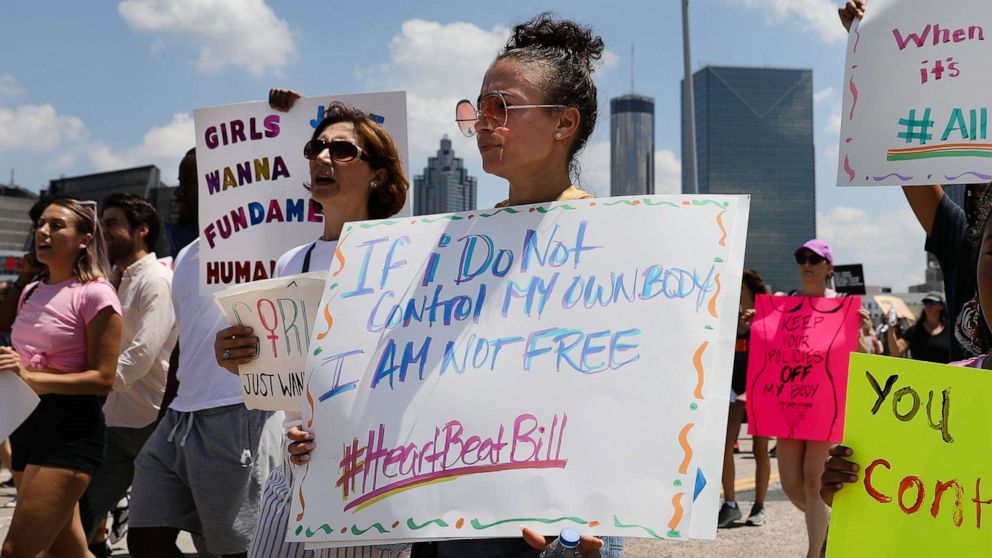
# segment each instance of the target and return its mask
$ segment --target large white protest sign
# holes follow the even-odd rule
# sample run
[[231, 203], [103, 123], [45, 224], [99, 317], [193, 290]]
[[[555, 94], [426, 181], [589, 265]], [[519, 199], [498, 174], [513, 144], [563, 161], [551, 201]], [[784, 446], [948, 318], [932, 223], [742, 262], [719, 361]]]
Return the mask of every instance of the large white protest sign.
[[585, 200], [348, 224], [338, 245], [341, 256], [329, 272], [307, 367], [305, 426], [315, 431], [316, 448], [307, 467], [296, 474], [289, 534], [291, 540], [334, 545], [439, 538], [517, 537], [522, 524], [552, 534], [569, 525], [599, 534], [680, 539], [714, 537], [749, 201], [746, 196], [646, 196]]
[[[194, 110], [197, 154], [201, 292], [208, 294], [228, 286], [273, 277], [277, 258], [288, 249], [316, 239], [322, 233], [322, 218], [311, 208], [304, 184], [309, 182], [309, 167], [302, 151], [331, 101], [338, 101], [361, 109], [383, 125], [393, 138], [403, 162], [404, 171], [408, 171], [406, 102], [404, 92], [307, 97], [297, 100], [290, 112], [277, 112], [265, 102], [254, 102]], [[409, 195], [408, 205], [400, 214], [409, 214]]]
[[226, 289], [214, 295], [231, 324], [251, 327], [258, 338], [255, 357], [250, 363], [238, 366], [246, 406], [250, 409], [273, 410], [300, 410], [303, 400], [304, 374], [311, 335], [327, 272], [313, 272], [304, 274], [254, 282]]
[[987, 68], [992, 49], [992, 15], [987, 0], [947, 0], [938, 4], [928, 0], [872, 0], [863, 20], [852, 25], [847, 52], [838, 167], [838, 185], [847, 186], [987, 182], [992, 180], [992, 138], [989, 127], [989, 90], [992, 85]]
[[16, 374], [4, 372], [0, 372], [0, 440], [6, 439], [32, 412], [41, 400], [28, 385]]

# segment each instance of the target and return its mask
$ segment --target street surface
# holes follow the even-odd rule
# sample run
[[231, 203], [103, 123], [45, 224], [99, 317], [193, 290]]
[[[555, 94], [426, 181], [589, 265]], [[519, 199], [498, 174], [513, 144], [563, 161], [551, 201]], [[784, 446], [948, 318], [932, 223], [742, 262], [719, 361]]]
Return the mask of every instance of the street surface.
[[[805, 525], [802, 514], [789, 503], [778, 482], [777, 461], [772, 458], [772, 480], [765, 508], [768, 519], [763, 527], [746, 526], [743, 521], [729, 528], [719, 530], [716, 541], [671, 542], [628, 538], [625, 542], [625, 558], [707, 558], [726, 557], [757, 558], [800, 557], [805, 555], [806, 547]], [[740, 442], [741, 452], [734, 456], [737, 470], [737, 498], [745, 518], [749, 512], [754, 496], [754, 462], [751, 452], [751, 444], [744, 425]], [[3, 507], [15, 497], [13, 489], [0, 488], [0, 539], [5, 537], [14, 509]], [[180, 548], [190, 556], [196, 556], [190, 537], [185, 534], [180, 539]], [[126, 541], [122, 541], [115, 546], [115, 557], [128, 558]], [[0, 473], [0, 482], [10, 477], [6, 470]]]

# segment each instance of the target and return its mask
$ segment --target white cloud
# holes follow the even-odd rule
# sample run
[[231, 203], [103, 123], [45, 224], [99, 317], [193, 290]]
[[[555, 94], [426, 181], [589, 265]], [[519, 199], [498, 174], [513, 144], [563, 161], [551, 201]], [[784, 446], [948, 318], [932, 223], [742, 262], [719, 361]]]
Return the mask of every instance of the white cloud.
[[0, 97], [5, 97], [12, 98], [24, 94], [24, 89], [18, 85], [14, 77], [6, 73], [1, 75], [0, 76]]
[[[264, 0], [124, 0], [118, 6], [118, 12], [133, 30], [147, 32], [173, 34], [192, 45], [199, 53], [197, 68], [204, 73], [215, 73], [229, 66], [243, 68], [258, 77], [268, 70], [278, 71], [287, 64], [296, 51], [293, 35], [287, 22], [277, 17]], [[162, 48], [157, 40], [152, 48]]]
[[839, 206], [826, 213], [817, 213], [817, 237], [829, 243], [839, 263], [864, 263], [866, 283], [875, 286], [891, 286], [898, 291], [905, 291], [909, 286], [923, 282], [926, 258], [922, 248], [924, 241], [924, 233], [912, 213], [906, 209], [884, 211], [871, 215], [861, 209], [843, 206]]
[[813, 97], [815, 105], [818, 105], [833, 98], [835, 94], [835, 91], [833, 87], [827, 87], [827, 88], [814, 92]]
[[658, 194], [682, 194], [682, 167], [680, 158], [673, 151], [661, 149], [655, 151], [655, 192]]
[[814, 32], [824, 41], [829, 43], [845, 41], [847, 37], [847, 32], [840, 23], [837, 13], [839, 5], [833, 0], [731, 0], [736, 3], [741, 4], [748, 8], [760, 10], [765, 14], [766, 21], [770, 24], [786, 24], [794, 27], [799, 31], [806, 32], [810, 31]]
[[[590, 142], [578, 157], [581, 171], [580, 176], [580, 186], [598, 196], [610, 196], [611, 168], [611, 157], [610, 144], [608, 140], [599, 140]], [[663, 149], [655, 151], [655, 194], [681, 194], [682, 190], [681, 163], [680, 159], [670, 150]]]
[[166, 177], [173, 176], [181, 158], [196, 141], [192, 117], [186, 113], [176, 113], [168, 124], [154, 127], [145, 134], [140, 145], [115, 150], [90, 133], [81, 119], [73, 115], [60, 114], [52, 105], [24, 105], [9, 109], [0, 107], [0, 150], [36, 153], [41, 161], [41, 165], [47, 172], [68, 172], [79, 174], [155, 164], [164, 172]]
[[[385, 63], [370, 69], [356, 68], [356, 75], [371, 90], [401, 89], [407, 91], [407, 108], [409, 121], [410, 171], [412, 175], [420, 174], [428, 157], [435, 154], [440, 138], [446, 134], [451, 137], [456, 154], [463, 158], [470, 174], [479, 178], [479, 202], [482, 207], [490, 200], [499, 200], [505, 197], [505, 182], [484, 173], [474, 139], [465, 139], [453, 122], [455, 104], [463, 98], [474, 99], [478, 94], [485, 72], [505, 44], [510, 32], [509, 28], [497, 25], [489, 29], [483, 29], [471, 23], [459, 22], [445, 24], [414, 18], [403, 23], [400, 32], [390, 40], [390, 59]], [[582, 167], [582, 182], [605, 196], [609, 191], [609, 150], [607, 141], [605, 152], [605, 166], [600, 164], [603, 148], [592, 138], [580, 160], [586, 162]], [[619, 56], [607, 50], [596, 68], [598, 73], [619, 65]]]
[[189, 148], [195, 144], [194, 121], [189, 113], [176, 113], [168, 124], [155, 127], [144, 134], [142, 143], [136, 146], [119, 150], [112, 149], [100, 142], [95, 143], [87, 149], [87, 155], [98, 171], [104, 171], [153, 164], [159, 167], [167, 178], [173, 176], [181, 159]]
[[85, 127], [79, 118], [72, 116], [59, 114], [53, 106], [46, 104], [44, 105], [23, 105], [12, 109], [0, 108], [0, 149], [42, 152], [52, 150], [64, 143], [80, 139], [85, 133]]

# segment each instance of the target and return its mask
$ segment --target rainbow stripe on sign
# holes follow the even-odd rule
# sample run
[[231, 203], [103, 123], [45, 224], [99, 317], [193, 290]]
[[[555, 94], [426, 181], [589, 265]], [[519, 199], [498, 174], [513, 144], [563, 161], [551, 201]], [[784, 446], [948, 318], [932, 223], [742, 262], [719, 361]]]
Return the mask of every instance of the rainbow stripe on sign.
[[966, 143], [952, 143], [939, 145], [918, 147], [890, 149], [887, 152], [887, 161], [895, 161], [944, 157], [992, 157], [992, 144]]

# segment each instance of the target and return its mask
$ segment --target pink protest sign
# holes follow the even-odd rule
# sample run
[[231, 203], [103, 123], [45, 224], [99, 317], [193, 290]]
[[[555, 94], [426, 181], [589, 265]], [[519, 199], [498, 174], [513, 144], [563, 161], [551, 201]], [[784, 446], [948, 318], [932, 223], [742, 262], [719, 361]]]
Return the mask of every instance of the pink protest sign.
[[857, 349], [859, 322], [860, 297], [831, 298], [758, 295], [755, 306], [756, 314], [751, 330], [747, 375], [747, 408], [750, 434], [795, 439], [840, 442], [843, 432], [849, 354]]

